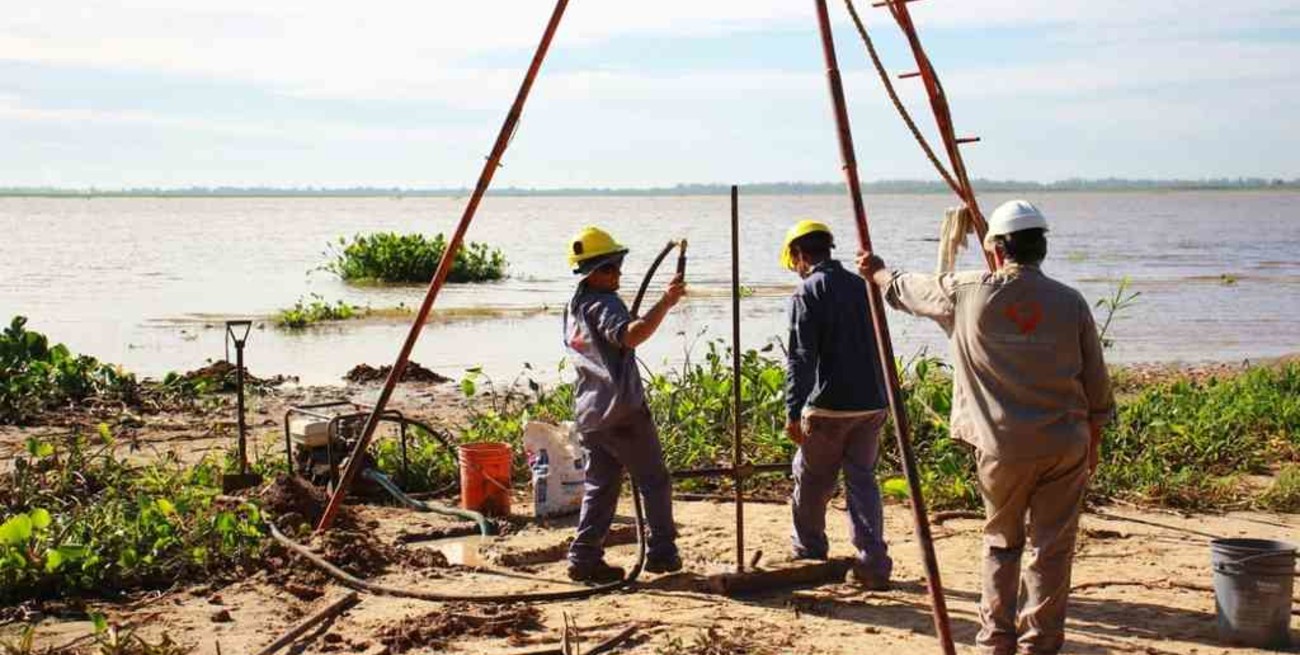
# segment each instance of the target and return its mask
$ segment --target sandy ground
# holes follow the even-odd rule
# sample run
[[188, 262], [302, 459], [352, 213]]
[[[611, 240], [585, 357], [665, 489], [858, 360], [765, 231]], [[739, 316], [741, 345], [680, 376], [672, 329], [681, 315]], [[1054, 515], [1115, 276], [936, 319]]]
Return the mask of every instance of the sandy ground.
[[[134, 449], [141, 460], [174, 455], [181, 461], [191, 464], [206, 456], [219, 456], [236, 446], [236, 413], [233, 393], [207, 396], [194, 408], [156, 413], [130, 412], [71, 412], [60, 415], [56, 424], [17, 427], [0, 425], [0, 470], [10, 465], [14, 456], [22, 454], [28, 437], [60, 441], [74, 428], [93, 435], [101, 422], [108, 423], [119, 442]], [[250, 457], [268, 457], [282, 461], [284, 456], [283, 423], [286, 410], [291, 406], [343, 400], [370, 405], [378, 398], [378, 385], [351, 384], [346, 386], [304, 387], [288, 385], [261, 393], [250, 390], [246, 398], [246, 418], [250, 440]], [[455, 384], [402, 383], [395, 390], [388, 406], [435, 427], [452, 428], [462, 422], [468, 410], [466, 401]]]
[[[359, 604], [340, 617], [312, 631], [284, 653], [410, 652], [523, 653], [557, 644], [566, 621], [576, 625], [585, 648], [630, 626], [637, 631], [619, 653], [888, 653], [939, 652], [909, 509], [896, 504], [886, 509], [887, 532], [896, 563], [894, 591], [869, 593], [845, 581], [733, 599], [700, 591], [709, 576], [735, 567], [734, 507], [727, 503], [678, 501], [676, 507], [686, 571], [669, 576], [644, 575], [636, 589], [581, 601], [537, 604], [535, 622], [526, 607], [468, 607], [363, 594]], [[1300, 540], [1300, 515], [1227, 514], [1191, 516], [1112, 505], [1085, 517], [1079, 545], [1066, 653], [1241, 653], [1257, 651], [1224, 648], [1216, 637], [1208, 542], [1210, 535]], [[303, 617], [347, 591], [318, 575], [286, 574], [282, 565], [225, 585], [182, 586], [95, 608], [155, 639], [165, 634], [201, 653], [254, 653]], [[363, 531], [407, 554], [437, 547], [454, 556], [451, 566], [414, 565], [404, 557], [370, 580], [455, 594], [508, 593], [570, 588], [561, 559], [574, 522], [570, 519], [538, 525], [525, 521], [512, 533], [483, 544], [469, 540], [469, 559], [455, 557], [467, 542], [423, 541], [421, 537], [466, 525], [441, 517], [388, 507], [357, 506]], [[138, 426], [122, 428], [144, 458], [173, 453], [187, 462], [233, 446], [233, 404], [226, 399], [199, 413], [141, 415]], [[936, 544], [958, 652], [969, 653], [978, 627], [980, 520], [963, 518], [935, 525]], [[257, 451], [281, 458], [283, 412], [291, 404], [345, 398], [367, 403], [378, 393], [375, 385], [342, 388], [290, 388], [251, 398], [249, 414]], [[768, 569], [787, 567], [789, 516], [785, 504], [747, 504], [746, 560], [761, 551], [759, 566]], [[466, 407], [454, 385], [403, 384], [392, 403], [414, 417], [438, 425], [455, 425]], [[37, 646], [89, 645], [90, 623], [50, 616], [39, 624]], [[27, 437], [67, 435], [67, 426], [0, 428], [0, 466], [9, 465]], [[828, 522], [835, 556], [850, 555], [842, 499], [836, 499]], [[610, 549], [610, 560], [630, 567], [636, 547], [624, 540]], [[470, 628], [448, 624], [448, 617], [474, 615]], [[0, 628], [0, 641], [18, 630], [11, 625]], [[515, 510], [529, 507], [520, 494]]]
[[[887, 508], [886, 523], [896, 563], [896, 590], [869, 593], [846, 581], [734, 599], [698, 591], [708, 575], [734, 567], [734, 506], [716, 502], [678, 502], [676, 507], [686, 571], [666, 576], [645, 575], [636, 589], [581, 601], [538, 604], [540, 626], [508, 626], [499, 637], [452, 636], [446, 641], [416, 637], [411, 652], [525, 653], [557, 642], [567, 616], [588, 646], [633, 625], [638, 631], [621, 652], [666, 653], [784, 653], [939, 652], [909, 511], [900, 505]], [[1293, 539], [1300, 535], [1300, 517], [1238, 513], [1222, 516], [1188, 516], [1111, 507], [1085, 517], [1078, 551], [1066, 653], [1231, 653], [1264, 652], [1223, 647], [1217, 641], [1210, 581], [1208, 534]], [[166, 634], [202, 653], [254, 653], [304, 616], [347, 591], [335, 584], [308, 580], [289, 591], [268, 570], [227, 586], [178, 588], [125, 605], [103, 607], [114, 620], [140, 626], [143, 635]], [[510, 593], [565, 588], [562, 548], [572, 530], [572, 520], [525, 526], [514, 534], [469, 549], [480, 554], [480, 567], [451, 566], [432, 569], [398, 565], [371, 580], [449, 593]], [[308, 634], [288, 653], [399, 652], [382, 643], [385, 630], [435, 624], [442, 613], [482, 613], [478, 609], [364, 594], [360, 603], [341, 617]], [[979, 520], [956, 519], [935, 527], [936, 544], [958, 652], [969, 653], [977, 627]], [[761, 550], [760, 568], [782, 568], [787, 552], [788, 510], [781, 504], [747, 505], [746, 558]], [[392, 543], [450, 527], [449, 519], [387, 507], [357, 508], [363, 524], [381, 541]], [[47, 620], [41, 624], [37, 643], [59, 646], [83, 637], [91, 630], [87, 622]], [[830, 530], [835, 555], [850, 554], [842, 505], [836, 500]], [[635, 557], [635, 544], [611, 547], [609, 560], [630, 565]], [[454, 555], [463, 542], [407, 543], [405, 549], [440, 548]], [[733, 650], [701, 650], [703, 642]], [[493, 607], [488, 612], [500, 614], [512, 608]]]

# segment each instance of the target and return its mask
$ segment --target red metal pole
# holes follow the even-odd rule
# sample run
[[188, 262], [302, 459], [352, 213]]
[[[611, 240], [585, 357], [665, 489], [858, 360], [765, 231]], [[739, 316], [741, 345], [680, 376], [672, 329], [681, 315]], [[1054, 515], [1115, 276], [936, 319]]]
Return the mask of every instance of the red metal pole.
[[[869, 299], [874, 331], [879, 346], [881, 365], [888, 384], [887, 389], [896, 436], [911, 497], [911, 504], [918, 540], [921, 547], [928, 587], [932, 604], [934, 625], [945, 655], [956, 655], [938, 565], [922, 492], [918, 469], [909, 436], [910, 427], [901, 392], [881, 290], [868, 279]], [[861, 249], [871, 253], [872, 247], [857, 167], [855, 152], [827, 7], [826, 0], [814, 0], [818, 19], [845, 176], [852, 204]]]
[[[987, 230], [987, 224], [977, 202], [973, 188], [970, 182], [960, 149], [961, 141], [956, 136], [949, 105], [936, 71], [923, 48], [905, 0], [888, 0], [884, 5], [888, 7], [907, 39], [918, 66], [918, 72], [924, 83], [939, 132], [950, 160], [953, 173], [961, 189], [962, 199], [974, 215], [976, 232], [981, 242]], [[991, 257], [985, 252], [986, 260], [990, 268], [994, 267]]]
[[371, 413], [364, 426], [362, 434], [352, 451], [346, 467], [317, 527], [318, 532], [327, 530], [338, 512], [353, 480], [359, 472], [364, 458], [359, 456], [366, 451], [372, 439], [379, 420], [407, 363], [439, 292], [448, 277], [467, 230], [508, 146], [519, 120], [526, 101], [568, 4], [568, 0], [557, 0], [556, 5], [512, 106], [505, 120], [458, 225], [447, 246], [421, 306]]

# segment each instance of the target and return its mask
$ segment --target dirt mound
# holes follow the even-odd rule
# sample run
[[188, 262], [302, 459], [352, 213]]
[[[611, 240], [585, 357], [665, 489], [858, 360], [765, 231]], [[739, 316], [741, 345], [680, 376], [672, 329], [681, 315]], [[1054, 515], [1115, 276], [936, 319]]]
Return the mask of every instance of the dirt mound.
[[505, 638], [511, 646], [521, 645], [524, 633], [543, 629], [540, 612], [536, 607], [525, 605], [474, 605], [455, 603], [446, 605], [442, 609], [385, 626], [378, 632], [378, 640], [394, 653], [402, 653], [416, 649], [441, 649], [453, 640], [464, 637]]
[[391, 564], [400, 562], [404, 557], [397, 549], [379, 541], [368, 531], [355, 531], [335, 527], [313, 538], [310, 545], [329, 562], [349, 573], [360, 578], [367, 578], [385, 573]]
[[[187, 383], [204, 383], [210, 386], [215, 392], [235, 392], [237, 388], [237, 367], [228, 361], [220, 360], [212, 362], [206, 366], [187, 372], [180, 377]], [[253, 375], [245, 368], [245, 384], [249, 387], [268, 387], [277, 386], [291, 380], [288, 376], [278, 375], [268, 378], [264, 378]]]
[[[280, 528], [292, 534], [305, 527], [310, 530], [318, 524], [328, 502], [328, 498], [324, 491], [305, 482], [301, 478], [282, 474], [263, 490], [260, 498], [261, 504], [275, 519]], [[341, 508], [334, 525], [345, 528], [354, 526], [355, 522], [345, 506]]]
[[[422, 570], [448, 568], [450, 564], [442, 553], [428, 549], [397, 547], [380, 541], [373, 535], [373, 531], [361, 526], [345, 505], [340, 511], [329, 531], [312, 536], [306, 544], [331, 563], [354, 576], [365, 578], [385, 573], [393, 565], [403, 565]], [[329, 500], [323, 491], [294, 476], [280, 475], [261, 494], [262, 507], [275, 519], [278, 526], [290, 536], [311, 531], [318, 523]], [[295, 581], [313, 583], [320, 580], [315, 568], [297, 558], [290, 557], [292, 569], [280, 583], [285, 584]]]
[[[376, 368], [364, 363], [356, 366], [344, 375], [344, 379], [350, 382], [363, 384], [385, 381], [393, 368], [389, 365], [384, 365]], [[400, 381], [404, 382], [445, 383], [451, 379], [425, 368], [413, 361], [408, 361]]]

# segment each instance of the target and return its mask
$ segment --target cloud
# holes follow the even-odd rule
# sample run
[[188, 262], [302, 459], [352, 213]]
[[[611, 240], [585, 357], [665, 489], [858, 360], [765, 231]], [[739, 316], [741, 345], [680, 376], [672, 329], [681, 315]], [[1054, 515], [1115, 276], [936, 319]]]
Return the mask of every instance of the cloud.
[[[437, 144], [418, 170], [433, 180], [464, 180], [463, 162], [480, 157], [504, 114], [553, 5], [549, 0], [373, 0], [365, 4], [299, 0], [229, 0], [204, 6], [189, 0], [47, 0], [9, 8], [0, 29], [0, 62], [12, 62], [48, 82], [12, 88], [0, 101], [0, 119], [42, 126], [44, 135], [71, 143], [90, 130], [149, 130], [256, 154], [263, 144], [307, 144], [339, 160], [336, 178], [348, 178], [348, 151], [398, 152], [402, 143]], [[1240, 0], [1230, 3], [1112, 0], [933, 0], [909, 5], [939, 66], [961, 131], [991, 138], [971, 152], [976, 174], [1035, 178], [1111, 170], [1103, 150], [1177, 134], [1211, 155], [1197, 160], [1152, 157], [1140, 167], [1200, 166], [1216, 173], [1260, 165], [1236, 145], [1245, 140], [1300, 148], [1283, 110], [1256, 111], [1246, 134], [1222, 130], [1241, 112], [1239, 98], [1276, 107], [1294, 107], [1299, 97], [1300, 9], [1292, 0]], [[823, 178], [820, 159], [792, 171], [792, 160], [804, 161], [828, 142], [825, 81], [814, 51], [812, 2], [805, 0], [573, 0], [555, 44], [556, 54], [534, 93], [518, 145], [537, 148], [538, 177], [515, 179], [520, 184], [547, 184], [546, 175], [574, 184], [666, 182], [733, 169], [756, 179]], [[858, 140], [873, 151], [870, 174], [889, 178], [919, 170], [905, 157], [880, 158], [881, 149], [912, 148], [850, 33], [841, 0], [829, 0], [833, 18], [844, 33], [841, 51]], [[856, 0], [899, 73], [908, 60], [887, 12]], [[729, 61], [728, 38], [744, 36], [750, 48], [766, 46], [763, 35], [807, 32], [811, 40], [776, 39], [780, 51], [759, 61]], [[131, 94], [106, 103], [99, 87], [77, 95], [87, 75], [131, 71]], [[1055, 133], [1051, 166], [1036, 165], [1007, 149], [1029, 145], [1028, 135]], [[672, 71], [658, 60], [688, 41], [710, 57], [707, 68], [673, 58]], [[920, 86], [906, 82], [901, 87], [919, 119], [930, 124]], [[23, 170], [14, 153], [26, 137], [16, 131], [8, 137], [9, 170]], [[565, 152], [565, 171], [545, 167], [542, 153]], [[673, 164], [692, 148], [720, 161]], [[167, 103], [167, 95], [197, 86], [208, 92]], [[1288, 175], [1294, 167], [1277, 154], [1267, 164]], [[397, 171], [375, 153], [377, 178]], [[52, 158], [40, 147], [27, 147], [23, 156]], [[621, 46], [621, 61], [609, 66], [605, 55]], [[563, 61], [565, 49], [585, 56]], [[299, 164], [283, 158], [281, 171]]]

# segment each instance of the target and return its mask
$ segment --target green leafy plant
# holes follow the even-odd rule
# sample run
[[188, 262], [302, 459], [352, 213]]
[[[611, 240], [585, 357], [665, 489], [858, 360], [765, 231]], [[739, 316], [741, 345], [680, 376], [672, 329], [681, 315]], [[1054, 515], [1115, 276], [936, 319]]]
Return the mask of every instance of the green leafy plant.
[[94, 443], [79, 434], [60, 444], [29, 441], [26, 457], [17, 458], [13, 471], [0, 480], [0, 602], [86, 593], [99, 594], [169, 583], [181, 578], [233, 572], [257, 559], [263, 546], [260, 510], [250, 503], [232, 505], [219, 502], [221, 465], [211, 458], [187, 469], [171, 459], [140, 467], [118, 458], [116, 440]]
[[363, 316], [368, 312], [364, 309], [339, 300], [331, 304], [318, 294], [311, 294], [311, 299], [306, 302], [301, 298], [295, 302], [293, 307], [280, 310], [275, 316], [275, 323], [277, 327], [293, 330], [300, 329], [323, 322], [347, 320]]
[[1108, 337], [1110, 328], [1115, 317], [1128, 311], [1135, 305], [1142, 292], [1130, 291], [1130, 280], [1126, 275], [1120, 281], [1112, 295], [1097, 301], [1095, 307], [1103, 309], [1105, 313], [1105, 318], [1099, 331], [1099, 338], [1104, 348], [1111, 348], [1114, 344], [1114, 340]]
[[[421, 234], [399, 234], [391, 232], [382, 232], [369, 235], [356, 235], [349, 241], [341, 236], [336, 244], [331, 244], [327, 253], [332, 259], [321, 268], [351, 282], [370, 281], [393, 283], [426, 283], [431, 281], [448, 243], [441, 233], [430, 239]], [[498, 280], [505, 276], [506, 260], [502, 252], [483, 243], [467, 242], [458, 251], [448, 278], [448, 282], [477, 282]]]
[[113, 366], [101, 363], [93, 357], [75, 354], [62, 344], [51, 345], [46, 335], [26, 329], [27, 317], [15, 316], [0, 335], [0, 424], [22, 424], [49, 410], [80, 402], [93, 397], [111, 398], [125, 402], [138, 401], [139, 386], [134, 377]]

